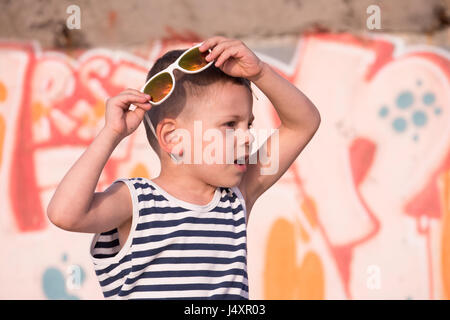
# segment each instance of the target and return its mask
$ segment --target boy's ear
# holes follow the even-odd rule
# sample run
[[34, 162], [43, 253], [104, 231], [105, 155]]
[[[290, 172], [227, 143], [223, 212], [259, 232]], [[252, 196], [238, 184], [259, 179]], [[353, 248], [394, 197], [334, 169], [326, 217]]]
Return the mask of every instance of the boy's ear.
[[160, 144], [162, 149], [167, 152], [170, 153], [173, 146], [177, 144], [179, 141], [181, 137], [177, 134], [176, 129], [175, 121], [172, 119], [165, 119], [160, 122], [160, 135], [159, 133], [160, 139]]

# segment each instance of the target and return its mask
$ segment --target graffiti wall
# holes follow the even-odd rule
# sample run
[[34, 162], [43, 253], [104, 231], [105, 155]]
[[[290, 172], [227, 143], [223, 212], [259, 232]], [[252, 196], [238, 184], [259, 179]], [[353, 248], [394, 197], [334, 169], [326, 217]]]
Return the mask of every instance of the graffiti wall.
[[[397, 38], [359, 38], [346, 34], [312, 34], [301, 37], [289, 58], [277, 56], [277, 50], [261, 50], [256, 53], [307, 94], [321, 112], [322, 123], [314, 138], [282, 178], [255, 203], [249, 224], [248, 235], [250, 297], [256, 299], [450, 299], [450, 53], [435, 47], [407, 47]], [[67, 232], [54, 227], [46, 218], [46, 207], [58, 183], [104, 125], [105, 99], [128, 87], [140, 88], [145, 79], [146, 72], [158, 56], [170, 49], [186, 47], [191, 43], [176, 41], [159, 41], [144, 50], [126, 52], [102, 49], [62, 52], [40, 50], [38, 43], [0, 42], [0, 233], [1, 281], [0, 298], [51, 299], [90, 299], [103, 298], [88, 255], [92, 235]], [[137, 131], [119, 144], [104, 169], [96, 191], [104, 191], [116, 178], [141, 176], [151, 178], [159, 175], [159, 159], [149, 147], [142, 124]], [[255, 88], [257, 99], [254, 103], [255, 128], [276, 128], [279, 123], [275, 110], [261, 92]]]

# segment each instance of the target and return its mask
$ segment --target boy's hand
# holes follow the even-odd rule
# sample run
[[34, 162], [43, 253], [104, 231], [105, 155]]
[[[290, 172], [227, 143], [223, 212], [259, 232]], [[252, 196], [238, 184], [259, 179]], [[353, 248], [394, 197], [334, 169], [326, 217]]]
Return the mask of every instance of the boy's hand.
[[252, 81], [258, 78], [262, 72], [264, 63], [240, 40], [229, 39], [224, 37], [217, 36], [205, 40], [199, 48], [201, 52], [211, 49], [211, 53], [206, 58], [207, 62], [216, 59], [215, 66], [221, 69], [225, 73], [234, 77], [241, 77], [246, 78]]
[[[106, 100], [105, 128], [111, 129], [113, 132], [117, 133], [117, 138], [122, 139], [129, 135], [136, 130], [143, 119], [145, 112], [153, 106], [148, 101], [150, 100], [150, 96], [134, 89], [127, 89], [115, 96]], [[136, 106], [136, 110], [128, 110], [131, 103]]]

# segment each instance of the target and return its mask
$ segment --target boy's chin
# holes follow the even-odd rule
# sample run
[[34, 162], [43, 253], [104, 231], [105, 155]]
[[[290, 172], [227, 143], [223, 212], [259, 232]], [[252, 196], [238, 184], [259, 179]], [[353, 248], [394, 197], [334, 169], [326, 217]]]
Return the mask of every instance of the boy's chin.
[[223, 179], [221, 182], [220, 186], [230, 188], [239, 185], [242, 180], [243, 175], [241, 174], [234, 174], [229, 176], [228, 175], [228, 179]]
[[218, 166], [213, 168], [211, 167], [205, 168], [201, 175], [203, 176], [205, 181], [207, 181], [210, 185], [223, 187], [227, 188], [236, 186], [242, 181], [243, 174], [237, 171], [234, 164], [228, 164], [224, 165], [216, 165]]

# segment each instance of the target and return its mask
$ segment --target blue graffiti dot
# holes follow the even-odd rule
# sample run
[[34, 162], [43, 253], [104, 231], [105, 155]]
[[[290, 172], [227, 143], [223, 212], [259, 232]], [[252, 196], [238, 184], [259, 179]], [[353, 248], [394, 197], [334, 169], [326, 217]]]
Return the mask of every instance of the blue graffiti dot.
[[425, 113], [421, 111], [416, 111], [415, 113], [414, 111], [412, 118], [413, 122], [416, 126], [420, 127], [425, 125], [427, 121], [427, 117]]
[[68, 256], [65, 252], [62, 256], [62, 260], [63, 262], [67, 262], [68, 258]]
[[402, 118], [399, 117], [394, 120], [392, 124], [394, 130], [398, 132], [402, 132], [406, 130], [407, 124], [406, 120]]
[[440, 115], [442, 111], [441, 108], [437, 107], [434, 111], [434, 112], [436, 115]]
[[414, 142], [415, 141], [418, 141], [419, 137], [416, 133], [413, 137]]
[[44, 272], [43, 279], [43, 288], [44, 292], [48, 299], [57, 299], [62, 296], [65, 296], [66, 292], [65, 291], [65, 281], [63, 276], [61, 272], [54, 268], [49, 268]]
[[417, 80], [416, 84], [419, 86], [423, 85], [422, 84], [422, 81], [421, 80]]
[[380, 117], [384, 118], [389, 114], [389, 110], [386, 106], [382, 106], [379, 111], [379, 113], [378, 113]]
[[66, 292], [66, 285], [64, 277], [61, 271], [55, 268], [50, 267], [46, 269], [43, 275], [42, 280], [42, 286], [44, 293], [48, 299], [57, 300], [78, 300], [79, 298], [75, 296], [71, 295]]
[[404, 91], [397, 96], [396, 103], [399, 109], [405, 109], [411, 106], [412, 105], [414, 100], [413, 95], [412, 93], [408, 91]]
[[428, 93], [424, 94], [422, 99], [424, 104], [426, 105], [430, 105], [434, 103], [435, 101], [435, 95], [432, 93]]

